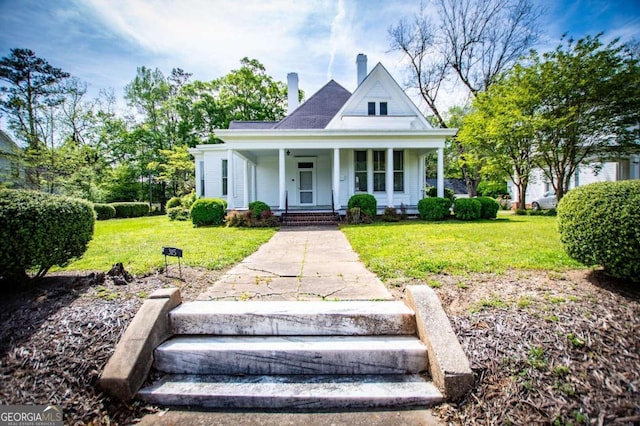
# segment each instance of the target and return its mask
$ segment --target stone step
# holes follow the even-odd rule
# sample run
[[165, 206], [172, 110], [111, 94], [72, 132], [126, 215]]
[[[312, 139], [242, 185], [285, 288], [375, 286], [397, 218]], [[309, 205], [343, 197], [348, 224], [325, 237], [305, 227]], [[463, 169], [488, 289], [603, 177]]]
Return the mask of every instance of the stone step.
[[295, 226], [318, 225], [337, 225], [340, 221], [340, 217], [338, 213], [324, 212], [299, 212], [295, 213], [287, 213], [283, 214], [282, 219], [283, 226]]
[[443, 397], [433, 384], [416, 375], [315, 376], [218, 376], [168, 375], [155, 384], [139, 391], [138, 397], [151, 403], [174, 406], [183, 405], [233, 409], [294, 409], [298, 410], [345, 409], [358, 409], [427, 407], [443, 401]]
[[170, 321], [173, 333], [196, 335], [202, 334], [217, 335], [416, 335], [414, 312], [403, 303], [398, 301], [343, 301], [337, 302], [317, 301], [300, 302], [272, 301], [196, 301], [184, 303], [170, 312]]
[[165, 373], [188, 374], [244, 374], [248, 375], [313, 374], [397, 374], [418, 373], [427, 370], [427, 354], [425, 345], [415, 337], [400, 336], [234, 336], [215, 337], [211, 336], [177, 336], [163, 343], [155, 351], [155, 368]]

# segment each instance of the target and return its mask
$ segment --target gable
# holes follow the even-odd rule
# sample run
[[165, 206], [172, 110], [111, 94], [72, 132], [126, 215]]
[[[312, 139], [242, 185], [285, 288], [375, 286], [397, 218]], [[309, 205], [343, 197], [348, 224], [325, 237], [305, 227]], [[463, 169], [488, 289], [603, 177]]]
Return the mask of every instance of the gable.
[[[379, 62], [362, 82], [344, 105], [327, 125], [326, 129], [365, 129], [398, 130], [424, 130], [432, 128], [420, 111], [384, 67]], [[375, 115], [370, 115], [370, 103], [375, 111]], [[386, 115], [383, 114], [386, 105]]]

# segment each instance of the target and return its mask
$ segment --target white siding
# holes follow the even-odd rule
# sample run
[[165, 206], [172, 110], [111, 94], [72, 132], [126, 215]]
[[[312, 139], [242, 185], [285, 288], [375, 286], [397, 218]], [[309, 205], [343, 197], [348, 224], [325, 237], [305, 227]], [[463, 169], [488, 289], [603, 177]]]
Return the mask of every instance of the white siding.
[[279, 208], [278, 185], [278, 158], [276, 154], [272, 156], [262, 156], [257, 159], [256, 176], [257, 190], [256, 199], [264, 202], [273, 208]]

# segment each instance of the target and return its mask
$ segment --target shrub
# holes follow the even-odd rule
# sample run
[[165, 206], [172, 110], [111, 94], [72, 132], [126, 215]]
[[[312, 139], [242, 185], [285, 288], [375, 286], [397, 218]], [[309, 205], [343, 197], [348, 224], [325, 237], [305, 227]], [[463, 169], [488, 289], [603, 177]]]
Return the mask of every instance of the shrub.
[[[444, 198], [448, 198], [451, 202], [452, 204], [455, 199], [455, 193], [453, 189], [445, 188], [444, 189]], [[437, 187], [433, 186], [427, 186], [425, 190], [426, 195], [429, 197], [437, 197]]]
[[463, 220], [475, 220], [480, 218], [481, 212], [481, 202], [474, 198], [461, 198], [455, 200], [454, 205], [454, 210], [456, 219]]
[[169, 199], [166, 204], [166, 210], [177, 207], [182, 206], [182, 199], [179, 197], [173, 197]]
[[225, 216], [227, 205], [226, 201], [222, 199], [210, 198], [201, 198], [196, 200], [191, 207], [190, 216], [192, 221], [195, 226], [214, 225], [219, 225], [222, 223]]
[[386, 207], [382, 216], [381, 219], [386, 222], [397, 222], [400, 220], [400, 216], [397, 212], [395, 208], [391, 207]]
[[94, 211], [96, 212], [97, 220], [107, 220], [115, 217], [116, 213], [115, 209], [112, 205], [106, 204], [95, 203], [93, 206]]
[[485, 219], [494, 219], [497, 217], [497, 213], [500, 208], [500, 204], [493, 198], [482, 196], [476, 198], [481, 204], [481, 209], [480, 218]]
[[170, 220], [172, 220], [185, 221], [189, 219], [190, 215], [190, 211], [182, 206], [177, 206], [175, 207], [171, 207], [167, 209], [167, 214]]
[[437, 221], [447, 218], [450, 214], [451, 200], [447, 198], [437, 197], [422, 198], [418, 203], [418, 209], [420, 217], [422, 220]]
[[557, 209], [560, 237], [566, 251], [570, 257], [588, 266], [601, 265], [609, 275], [640, 283], [640, 208], [640, 181], [622, 181], [620, 182], [600, 182], [572, 189], [561, 200]]
[[262, 213], [265, 212], [271, 212], [271, 208], [265, 203], [261, 201], [254, 201], [248, 204], [248, 206], [249, 210], [253, 212], [253, 215], [255, 219], [261, 218]]
[[508, 194], [507, 182], [503, 180], [501, 181], [487, 181], [483, 180], [478, 183], [477, 190], [478, 195], [483, 196], [494, 198]]
[[139, 217], [148, 215], [150, 211], [148, 203], [140, 202], [114, 202], [109, 204], [114, 207], [116, 212], [115, 217], [118, 218], [126, 218]]
[[191, 193], [186, 195], [182, 197], [181, 201], [181, 205], [187, 209], [190, 209], [193, 204], [197, 199], [195, 192], [191, 192]]
[[35, 278], [41, 277], [54, 265], [64, 266], [72, 259], [80, 256], [86, 251], [87, 245], [93, 236], [95, 216], [92, 204], [88, 201], [38, 192], [21, 190], [0, 190], [0, 264], [0, 277], [11, 280], [23, 281], [28, 279], [27, 270], [36, 270]]
[[376, 217], [377, 211], [377, 202], [374, 196], [370, 194], [356, 194], [351, 196], [348, 202], [348, 209], [351, 209], [355, 207], [359, 207], [362, 214], [368, 216], [372, 219]]

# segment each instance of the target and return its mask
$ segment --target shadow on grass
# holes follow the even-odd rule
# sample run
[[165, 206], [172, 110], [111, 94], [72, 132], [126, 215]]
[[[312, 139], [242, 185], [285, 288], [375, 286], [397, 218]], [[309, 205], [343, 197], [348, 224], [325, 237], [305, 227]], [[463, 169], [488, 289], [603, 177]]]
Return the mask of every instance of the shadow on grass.
[[60, 274], [47, 276], [34, 283], [16, 287], [10, 287], [0, 281], [0, 287], [9, 288], [0, 301], [0, 359], [13, 347], [19, 346], [30, 338], [48, 318], [64, 307], [69, 305], [96, 283], [91, 274], [85, 275], [75, 275]]

